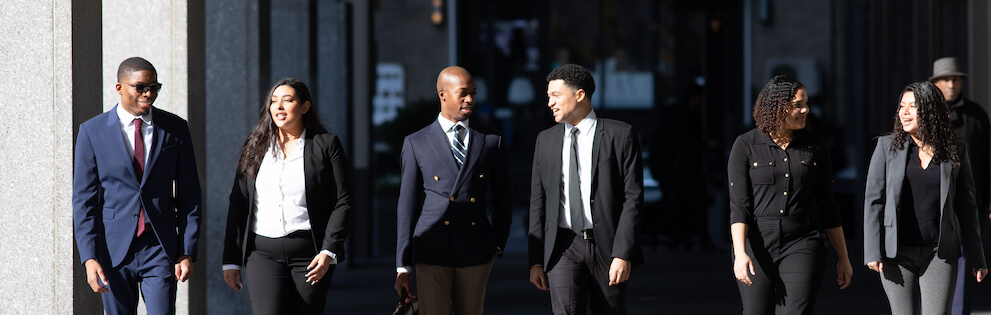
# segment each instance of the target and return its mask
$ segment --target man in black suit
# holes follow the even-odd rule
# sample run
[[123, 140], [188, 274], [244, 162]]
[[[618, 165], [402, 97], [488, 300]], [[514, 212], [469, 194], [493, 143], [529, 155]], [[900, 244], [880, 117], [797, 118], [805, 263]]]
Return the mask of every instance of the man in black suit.
[[530, 281], [540, 290], [550, 290], [554, 314], [584, 314], [589, 301], [594, 314], [625, 314], [626, 282], [633, 267], [643, 263], [643, 256], [638, 241], [643, 207], [643, 175], [639, 141], [633, 126], [622, 122], [597, 117], [591, 106], [591, 97], [595, 87], [591, 74], [582, 66], [567, 63], [548, 74], [548, 106], [558, 124], [540, 133], [537, 138], [533, 164], [529, 219], [529, 243]]
[[[482, 314], [487, 280], [495, 257], [505, 248], [510, 229], [512, 197], [507, 151], [504, 138], [476, 123], [469, 124], [469, 117], [474, 108], [475, 84], [471, 74], [462, 67], [453, 66], [444, 69], [437, 78], [437, 92], [441, 104], [438, 118], [422, 129], [406, 137], [402, 149], [401, 181], [399, 202], [397, 208], [397, 276], [395, 288], [398, 293], [404, 290], [411, 293], [410, 273], [415, 265], [418, 288], [420, 314], [440, 315], [457, 314]], [[488, 193], [491, 193], [492, 213], [489, 220], [486, 208]]]

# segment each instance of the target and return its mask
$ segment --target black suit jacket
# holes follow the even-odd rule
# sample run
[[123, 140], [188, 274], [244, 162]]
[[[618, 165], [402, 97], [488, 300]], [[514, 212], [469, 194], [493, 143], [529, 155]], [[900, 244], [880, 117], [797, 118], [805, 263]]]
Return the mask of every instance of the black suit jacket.
[[[396, 266], [410, 266], [419, 263], [442, 266], [461, 267], [481, 265], [491, 261], [496, 254], [497, 248], [505, 248], [509, 233], [512, 213], [512, 195], [506, 144], [501, 136], [476, 124], [469, 125], [468, 151], [464, 165], [458, 170], [448, 138], [437, 120], [405, 138], [402, 150], [400, 195], [397, 207], [397, 243]], [[487, 212], [487, 193], [491, 187], [492, 216], [490, 221]]]
[[[631, 261], [635, 267], [643, 263], [643, 255], [638, 241], [643, 209], [643, 174], [639, 140], [634, 129], [631, 125], [615, 120], [598, 118], [593, 141], [590, 199], [594, 236], [602, 257], [616, 257]], [[562, 166], [562, 153], [564, 134], [564, 124], [558, 124], [538, 134], [533, 162], [529, 218], [529, 265], [543, 264], [545, 270], [552, 268], [550, 261], [557, 234], [559, 213], [561, 205]]]
[[[345, 258], [344, 243], [348, 234], [348, 225], [352, 198], [351, 194], [349, 164], [338, 136], [328, 132], [321, 133], [308, 131], [305, 138], [303, 157], [307, 208], [314, 242], [314, 249], [318, 251], [326, 249], [337, 255], [337, 261], [342, 262]], [[249, 247], [249, 241], [253, 239], [251, 223], [257, 210], [255, 203], [255, 178], [240, 171], [236, 176], [230, 196], [230, 200], [223, 257], [223, 264], [234, 264], [244, 267]]]
[[982, 107], [978, 104], [968, 99], [962, 97], [950, 106], [950, 116], [958, 139], [965, 143], [966, 152], [969, 159], [972, 170], [980, 221], [985, 223], [988, 219], [988, 215], [991, 210], [991, 203], [988, 198], [991, 194], [991, 121]]

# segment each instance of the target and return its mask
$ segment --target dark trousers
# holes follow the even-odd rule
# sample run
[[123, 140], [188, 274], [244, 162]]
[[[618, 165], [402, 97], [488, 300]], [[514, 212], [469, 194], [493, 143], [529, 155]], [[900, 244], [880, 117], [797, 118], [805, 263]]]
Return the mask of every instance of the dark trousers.
[[825, 267], [826, 251], [822, 233], [812, 227], [807, 221], [775, 218], [771, 219], [758, 218], [757, 224], [751, 226], [747, 244], [747, 253], [753, 262], [756, 275], [750, 275], [752, 286], [737, 282], [743, 304], [743, 314], [813, 314], [818, 293]]
[[550, 267], [547, 271], [548, 282], [554, 314], [586, 314], [586, 307], [590, 304], [593, 314], [625, 314], [626, 282], [615, 286], [609, 286], [609, 269], [612, 261], [612, 257], [602, 257], [594, 240], [584, 240], [569, 229], [559, 229], [554, 251], [550, 260]]
[[307, 267], [317, 253], [309, 230], [295, 232], [280, 238], [271, 238], [255, 235], [253, 248], [246, 261], [245, 285], [248, 289], [253, 314], [323, 314], [330, 282], [336, 265], [331, 265], [326, 275], [314, 285], [306, 282]]
[[[126, 314], [137, 314], [139, 287], [146, 306], [147, 314], [175, 314], [176, 310], [175, 305], [177, 284], [174, 274], [174, 266], [168, 258], [157, 238], [151, 230], [147, 230], [142, 236], [135, 238], [132, 242], [129, 256], [116, 267], [110, 269], [108, 265], [102, 266], [108, 281], [110, 293], [100, 294], [107, 315]], [[108, 257], [105, 261], [110, 261]]]

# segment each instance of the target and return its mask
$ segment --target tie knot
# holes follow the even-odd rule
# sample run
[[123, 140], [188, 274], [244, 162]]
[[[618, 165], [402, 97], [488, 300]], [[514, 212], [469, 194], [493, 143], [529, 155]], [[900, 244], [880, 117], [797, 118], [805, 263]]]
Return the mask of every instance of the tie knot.
[[137, 127], [141, 127], [143, 122], [143, 121], [140, 117], [136, 117], [134, 120], [135, 126]]
[[574, 136], [578, 135], [580, 130], [578, 129], [580, 128], [574, 127], [571, 129], [571, 133], [573, 137]]
[[464, 128], [464, 126], [460, 124], [457, 124], [453, 126], [453, 130], [456, 132], [461, 132]]

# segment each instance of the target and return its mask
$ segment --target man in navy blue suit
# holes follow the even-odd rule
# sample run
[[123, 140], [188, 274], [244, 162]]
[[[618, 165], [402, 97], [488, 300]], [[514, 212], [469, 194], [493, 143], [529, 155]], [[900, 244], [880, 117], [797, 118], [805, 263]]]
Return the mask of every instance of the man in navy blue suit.
[[72, 200], [75, 235], [80, 257], [86, 269], [88, 283], [95, 292], [101, 293], [105, 311], [109, 314], [137, 314], [139, 287], [149, 314], [175, 314], [177, 280], [186, 281], [192, 274], [192, 263], [196, 257], [200, 215], [200, 187], [190, 135], [186, 121], [171, 113], [152, 107], [162, 85], [157, 82], [157, 71], [146, 59], [133, 57], [122, 62], [118, 70], [116, 88], [121, 101], [112, 109], [81, 124], [76, 142]]
[[[500, 255], [506, 244], [510, 227], [512, 211], [512, 196], [506, 144], [502, 137], [476, 123], [469, 124], [469, 116], [474, 108], [476, 88], [472, 76], [464, 68], [453, 66], [445, 69], [438, 75], [437, 88], [441, 106], [437, 119], [422, 129], [406, 137], [402, 148], [401, 183], [400, 196], [397, 209], [397, 278], [395, 288], [401, 294], [402, 290], [412, 293], [409, 274], [415, 264], [417, 278], [420, 315], [440, 314], [482, 314], [486, 283], [495, 257]], [[490, 221], [486, 207], [488, 195], [492, 197], [492, 212]]]

